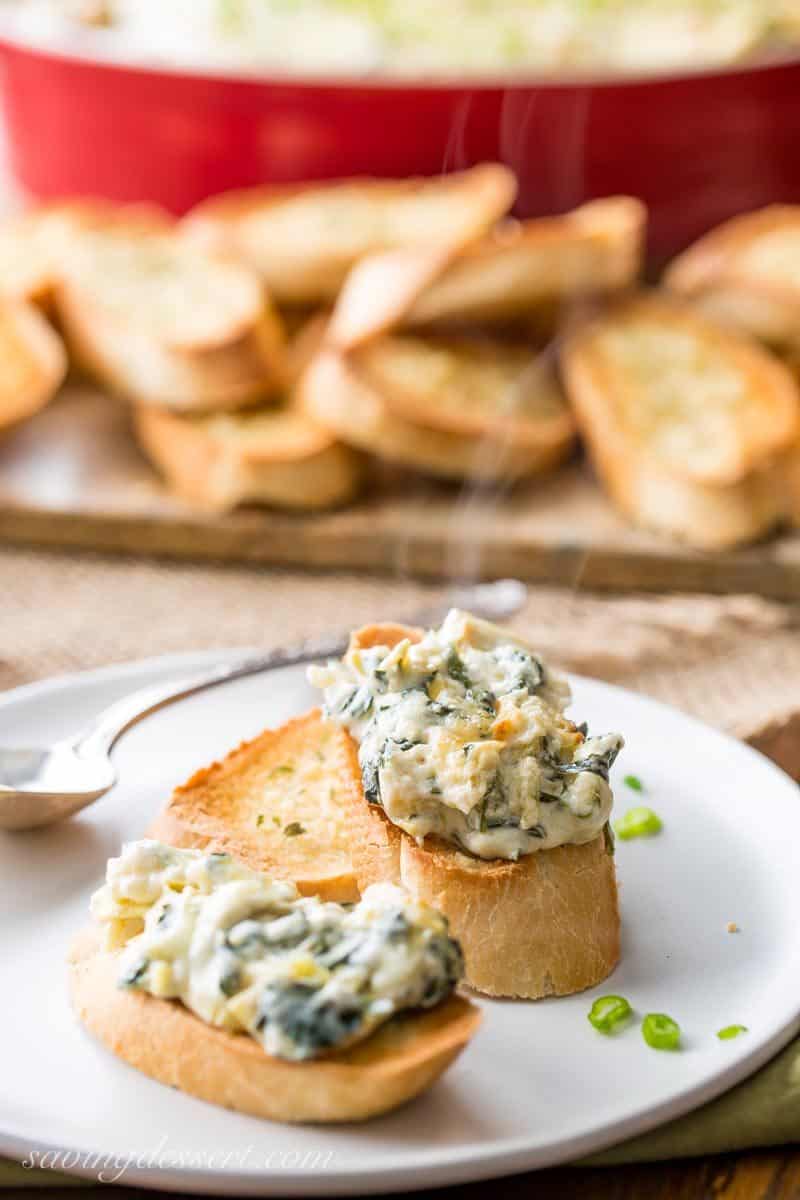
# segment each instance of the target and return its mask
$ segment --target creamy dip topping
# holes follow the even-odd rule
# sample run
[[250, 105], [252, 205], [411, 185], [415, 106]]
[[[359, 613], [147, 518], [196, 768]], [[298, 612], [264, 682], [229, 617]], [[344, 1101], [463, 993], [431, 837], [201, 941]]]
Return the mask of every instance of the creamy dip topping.
[[27, 37], [59, 45], [72, 40], [108, 57], [285, 75], [384, 76], [398, 78], [469, 78], [606, 71], [622, 74], [702, 68], [796, 45], [800, 34], [799, 0], [502, 0], [448, 0], [444, 5], [425, 0], [3, 0], [2, 8], [14, 15], [14, 25]]
[[324, 689], [326, 714], [346, 727], [357, 741], [365, 795], [370, 802], [381, 805], [390, 820], [418, 841], [433, 834], [479, 857], [511, 859], [555, 846], [589, 842], [604, 831], [613, 802], [608, 773], [624, 741], [619, 734], [590, 736], [563, 715], [571, 696], [567, 682], [552, 672], [526, 643], [502, 629], [453, 609], [439, 629], [428, 631], [418, 643], [405, 638], [396, 645], [349, 650], [343, 661], [309, 669], [311, 684]]
[[120, 857], [109, 860], [105, 885], [91, 899], [92, 914], [106, 927], [108, 948], [121, 951], [118, 985], [181, 1002], [205, 1021], [233, 1033], [250, 1034], [271, 1055], [293, 1060], [307, 1059], [363, 1039], [398, 1012], [411, 1008], [435, 1006], [449, 995], [463, 974], [463, 956], [442, 915], [390, 884], [369, 887], [357, 905], [343, 905], [300, 896], [295, 887], [246, 868], [227, 855], [177, 849], [145, 839], [125, 846]]

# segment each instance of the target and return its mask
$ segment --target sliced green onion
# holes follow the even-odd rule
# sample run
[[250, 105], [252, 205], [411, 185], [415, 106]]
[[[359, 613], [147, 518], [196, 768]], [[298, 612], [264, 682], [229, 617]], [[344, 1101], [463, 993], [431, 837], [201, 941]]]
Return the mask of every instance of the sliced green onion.
[[285, 837], [290, 837], [301, 836], [307, 832], [304, 826], [299, 822], [291, 822], [285, 826], [283, 832]]
[[599, 998], [593, 1003], [588, 1016], [589, 1021], [595, 1029], [604, 1034], [609, 1034], [622, 1022], [628, 1019], [632, 1013], [631, 1004], [624, 998], [617, 995], [608, 995]]
[[660, 832], [663, 827], [660, 819], [654, 811], [647, 807], [642, 806], [628, 810], [614, 826], [615, 833], [623, 840], [629, 840], [637, 837], [652, 836]]
[[641, 779], [634, 775], [626, 775], [624, 778], [624, 784], [631, 789], [638, 792], [641, 792], [645, 790]]
[[738, 1037], [740, 1034], [748, 1032], [747, 1026], [739, 1024], [732, 1024], [717, 1031], [717, 1038], [721, 1040], [729, 1040]]
[[644, 1018], [642, 1024], [642, 1034], [647, 1044], [652, 1048], [662, 1050], [672, 1050], [679, 1047], [681, 1034], [679, 1025], [666, 1014], [658, 1013], [649, 1013]]

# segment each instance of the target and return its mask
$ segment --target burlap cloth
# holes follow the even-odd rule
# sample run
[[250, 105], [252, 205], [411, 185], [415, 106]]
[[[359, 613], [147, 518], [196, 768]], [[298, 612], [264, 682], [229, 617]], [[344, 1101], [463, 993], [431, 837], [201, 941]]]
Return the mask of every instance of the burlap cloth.
[[[348, 574], [312, 574], [270, 569], [203, 566], [62, 553], [9, 550], [0, 552], [0, 690], [50, 675], [177, 650], [244, 645], [269, 646], [382, 617], [403, 617], [447, 590], [409, 581]], [[800, 712], [800, 609], [749, 597], [601, 595], [540, 586], [531, 588], [528, 604], [512, 623], [555, 661], [574, 670], [619, 682], [671, 703], [729, 731], [751, 737], [767, 725], [782, 726], [790, 714]]]

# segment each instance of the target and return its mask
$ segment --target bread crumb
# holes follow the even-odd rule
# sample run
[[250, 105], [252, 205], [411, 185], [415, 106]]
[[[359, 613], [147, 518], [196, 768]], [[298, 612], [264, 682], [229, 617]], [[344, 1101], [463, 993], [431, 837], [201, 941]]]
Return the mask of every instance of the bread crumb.
[[738, 924], [734, 921], [730, 921], [727, 925], [727, 933], [736, 933], [740, 931]]

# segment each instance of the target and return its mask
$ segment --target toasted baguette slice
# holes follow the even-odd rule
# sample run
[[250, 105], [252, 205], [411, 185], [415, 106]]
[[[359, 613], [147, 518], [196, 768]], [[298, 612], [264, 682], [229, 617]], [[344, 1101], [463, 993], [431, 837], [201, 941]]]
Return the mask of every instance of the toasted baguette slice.
[[57, 309], [71, 352], [79, 365], [108, 386], [137, 401], [185, 411], [225, 410], [264, 400], [283, 384], [283, 329], [258, 277], [246, 267], [187, 248], [179, 239], [167, 234], [130, 234], [91, 231], [77, 238], [56, 290]]
[[21, 300], [9, 300], [0, 301], [0, 430], [11, 426], [31, 416], [42, 408], [52, 399], [66, 374], [67, 360], [64, 348], [59, 338], [36, 308]]
[[574, 430], [573, 419], [555, 375], [552, 360], [527, 346], [487, 338], [425, 338], [410, 336], [386, 336], [348, 357], [354, 371], [384, 396], [391, 411], [419, 425], [444, 432], [481, 438], [505, 439], [531, 448], [562, 447], [569, 443]]
[[345, 280], [332, 315], [326, 336], [326, 343], [342, 351], [358, 348], [383, 333], [403, 326], [406, 315], [426, 288], [432, 285], [455, 255], [448, 247], [423, 245], [376, 253], [359, 262]]
[[48, 205], [33, 209], [0, 224], [0, 292], [13, 298], [26, 300], [50, 311], [62, 268], [77, 235], [86, 230], [115, 229], [119, 231], [140, 232], [168, 229], [172, 223], [167, 213], [156, 207], [148, 205], [115, 206], [103, 201], [87, 200]]
[[352, 266], [368, 254], [395, 247], [421, 244], [460, 247], [486, 231], [511, 207], [517, 190], [513, 173], [495, 163], [439, 178], [402, 180], [354, 179], [325, 184], [255, 189], [221, 195], [199, 205], [183, 222], [185, 235], [197, 244], [233, 252], [260, 272], [275, 300], [283, 304], [325, 304], [333, 301]]
[[354, 269], [340, 296], [332, 323], [331, 338], [340, 348], [352, 348], [391, 328], [456, 324], [509, 322], [589, 296], [626, 289], [636, 280], [641, 269], [647, 211], [639, 201], [629, 197], [614, 197], [589, 203], [565, 215], [504, 224], [463, 249], [457, 256], [443, 254], [432, 248], [427, 251], [427, 262], [419, 249], [365, 260]]
[[469, 247], [447, 267], [442, 276], [421, 294], [404, 320], [411, 326], [455, 321], [476, 322], [504, 321], [524, 315], [551, 300], [565, 301], [627, 288], [637, 280], [642, 264], [647, 213], [643, 203], [630, 197], [613, 197], [588, 203], [563, 216], [512, 222]]
[[550, 367], [517, 347], [449, 340], [436, 343], [400, 337], [375, 341], [351, 356], [327, 351], [318, 356], [303, 378], [299, 392], [307, 412], [346, 442], [390, 461], [447, 478], [470, 477], [485, 480], [511, 480], [548, 470], [568, 456], [573, 444], [573, 423]]
[[674, 259], [665, 273], [664, 282], [671, 288], [686, 295], [702, 291], [723, 279], [735, 278], [797, 291], [800, 287], [796, 276], [800, 263], [800, 205], [779, 205], [775, 204], [728, 220], [702, 237]]
[[281, 313], [285, 325], [287, 338], [284, 356], [284, 375], [287, 389], [292, 389], [298, 384], [306, 370], [325, 343], [330, 316], [328, 312], [320, 311], [300, 316], [296, 310]]
[[728, 221], [700, 239], [673, 262], [665, 274], [665, 283], [672, 290], [687, 296], [707, 315], [770, 343], [781, 346], [800, 346], [800, 206], [774, 205]]
[[171, 490], [195, 507], [223, 513], [245, 503], [259, 503], [279, 508], [315, 510], [343, 504], [357, 493], [364, 472], [361, 456], [297, 408], [288, 406], [215, 414], [183, 414], [143, 405], [135, 408], [134, 427], [141, 448], [165, 478]]
[[[435, 838], [426, 838], [422, 845], [390, 822], [382, 809], [351, 788], [345, 797], [350, 806], [351, 854], [359, 889], [384, 880], [402, 885], [413, 895], [432, 904], [448, 918], [452, 932], [464, 949], [467, 983], [476, 990], [491, 995], [534, 999], [546, 996], [570, 994], [595, 985], [608, 976], [620, 958], [620, 928], [614, 860], [602, 836], [585, 845], [570, 845], [526, 855], [515, 862], [478, 860]], [[418, 642], [422, 630], [392, 624], [367, 626], [353, 633], [350, 647], [392, 646], [404, 637]], [[357, 746], [350, 739], [351, 775], [358, 771]]]
[[[352, 768], [349, 736], [337, 726], [323, 720], [318, 709], [241, 745], [223, 760], [197, 772], [175, 792], [147, 835], [180, 848], [211, 849], [229, 853], [251, 868], [282, 878], [290, 878], [302, 893], [342, 902], [356, 900], [359, 894], [350, 862], [351, 837], [346, 818], [350, 793], [360, 793], [360, 774]], [[298, 824], [304, 832], [292, 834]]]
[[796, 440], [800, 418], [800, 394], [788, 368], [754, 343], [722, 329], [662, 296], [642, 296], [581, 327], [567, 342], [562, 359], [567, 391], [601, 480], [621, 509], [638, 523], [679, 537], [700, 548], [716, 549], [751, 540], [767, 532], [783, 516], [783, 500], [773, 472], [774, 461]]
[[436, 1008], [402, 1013], [357, 1045], [308, 1062], [288, 1062], [268, 1055], [253, 1039], [209, 1026], [178, 1003], [116, 987], [116, 956], [102, 948], [96, 931], [91, 929], [77, 939], [70, 952], [69, 985], [73, 1009], [86, 1028], [118, 1057], [154, 1079], [203, 1100], [258, 1117], [281, 1122], [345, 1122], [372, 1118], [402, 1105], [431, 1085], [457, 1056], [477, 1030], [481, 1017], [478, 1007], [455, 995]]
[[786, 505], [786, 514], [788, 522], [795, 528], [800, 528], [800, 442], [793, 449], [784, 456], [779, 465], [778, 470]]
[[[778, 459], [775, 467], [773, 487], [779, 488], [785, 500], [785, 515], [788, 523], [795, 528], [800, 528], [800, 437]], [[787, 366], [791, 371], [800, 389], [800, 349], [794, 353], [790, 353], [785, 360]]]

